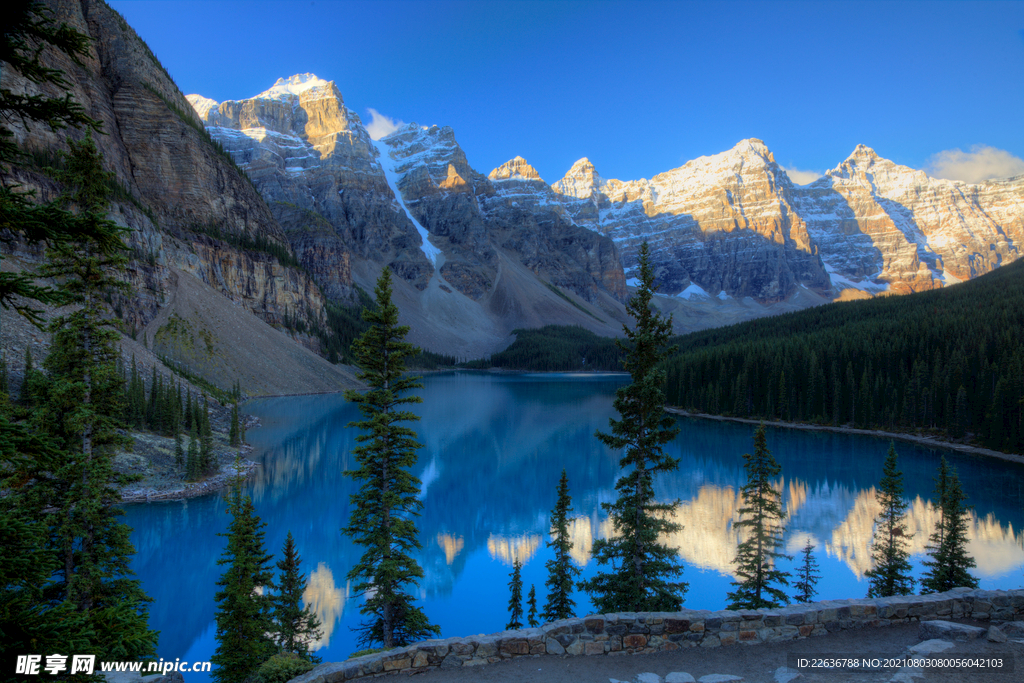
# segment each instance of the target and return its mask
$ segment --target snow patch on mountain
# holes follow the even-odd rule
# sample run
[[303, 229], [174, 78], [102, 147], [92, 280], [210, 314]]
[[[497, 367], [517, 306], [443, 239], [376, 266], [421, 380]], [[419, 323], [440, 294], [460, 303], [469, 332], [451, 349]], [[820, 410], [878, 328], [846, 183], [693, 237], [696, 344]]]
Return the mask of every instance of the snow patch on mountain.
[[293, 75], [288, 78], [281, 78], [269, 89], [250, 99], [265, 99], [287, 101], [293, 97], [296, 97], [320, 87], [323, 91], [322, 96], [327, 97], [329, 93], [331, 82], [321, 79], [310, 73]]
[[421, 249], [428, 260], [437, 268], [437, 258], [442, 255], [442, 251], [431, 243], [429, 239], [429, 233], [413, 215], [406, 205], [398, 186], [399, 175], [396, 170], [396, 163], [391, 157], [387, 143], [383, 140], [372, 141], [372, 145], [376, 148], [380, 156], [378, 160], [383, 170], [386, 180], [398, 203], [421, 236]]
[[219, 103], [213, 99], [207, 98], [197, 94], [191, 94], [186, 96], [187, 101], [189, 102], [202, 120], [206, 120], [209, 111], [218, 107]]
[[705, 290], [695, 283], [692, 283], [680, 292], [677, 296], [684, 299], [689, 300], [695, 298], [699, 299], [706, 298], [712, 298]]
[[834, 287], [838, 290], [850, 288], [860, 290], [872, 294], [879, 294], [888, 291], [889, 287], [889, 283], [879, 283], [866, 278], [861, 280], [853, 280], [841, 274], [832, 266], [828, 263], [823, 261], [826, 270]]

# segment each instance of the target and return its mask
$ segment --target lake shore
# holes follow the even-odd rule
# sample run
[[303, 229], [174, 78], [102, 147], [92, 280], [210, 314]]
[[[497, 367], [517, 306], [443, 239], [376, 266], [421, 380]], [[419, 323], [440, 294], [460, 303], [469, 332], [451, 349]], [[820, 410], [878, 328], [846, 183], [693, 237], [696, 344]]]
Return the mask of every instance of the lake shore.
[[[233, 466], [229, 468], [223, 468], [218, 474], [198, 482], [182, 482], [180, 486], [175, 488], [158, 488], [153, 486], [133, 487], [125, 487], [121, 492], [122, 504], [142, 503], [189, 499], [209, 494], [229, 487], [238, 475]], [[260, 467], [259, 463], [246, 460], [241, 460], [243, 479], [248, 479]]]
[[665, 407], [667, 413], [694, 418], [744, 423], [756, 425], [763, 424], [769, 426], [816, 431], [826, 431], [886, 438], [917, 443], [923, 445], [949, 449], [984, 456], [996, 458], [1024, 465], [1024, 456], [943, 440], [935, 437], [880, 430], [863, 429], [841, 426], [820, 425], [774, 420], [770, 421], [708, 414], [691, 411], [675, 407]]

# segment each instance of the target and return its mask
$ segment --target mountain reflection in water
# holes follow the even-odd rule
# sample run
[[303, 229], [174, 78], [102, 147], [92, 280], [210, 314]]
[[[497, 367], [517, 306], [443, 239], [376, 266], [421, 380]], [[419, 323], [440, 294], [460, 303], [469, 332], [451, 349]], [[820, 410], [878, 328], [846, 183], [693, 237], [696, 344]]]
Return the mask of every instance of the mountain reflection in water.
[[[575, 545], [571, 554], [587, 578], [599, 569], [589, 556], [594, 539], [609, 537], [613, 527], [600, 504], [614, 501], [619, 457], [597, 441], [594, 430], [607, 430], [615, 389], [628, 380], [624, 376], [508, 375], [454, 373], [427, 376], [416, 411], [424, 419], [414, 426], [423, 445], [415, 472], [424, 482], [422, 514], [416, 519], [422, 548], [418, 557], [426, 575], [413, 593], [445, 636], [499, 631], [507, 620], [508, 580], [514, 558], [522, 560], [524, 586], [536, 585], [539, 606], [545, 602], [546, 561], [550, 559], [548, 520], [562, 468], [566, 468], [574, 507], [570, 531]], [[360, 623], [361, 596], [354, 595], [346, 574], [362, 554], [339, 530], [346, 524], [355, 483], [342, 472], [355, 464], [350, 453], [357, 432], [346, 425], [360, 416], [340, 395], [256, 399], [244, 409], [261, 417], [263, 426], [246, 434], [263, 466], [246, 488], [267, 528], [267, 550], [279, 556], [287, 531], [292, 531], [308, 582], [305, 598], [321, 619], [324, 634], [315, 647], [325, 661], [341, 660], [357, 648], [352, 630]], [[784, 539], [787, 553], [796, 556], [807, 541], [814, 543], [821, 570], [820, 599], [865, 596], [873, 525], [879, 509], [874, 497], [888, 442], [861, 436], [768, 428], [768, 444], [783, 470], [776, 484], [787, 512]], [[228, 520], [221, 495], [187, 501], [128, 506], [126, 519], [135, 529], [132, 538], [138, 551], [133, 565], [152, 598], [151, 627], [161, 631], [159, 657], [205, 660], [213, 653], [214, 592], [223, 567], [217, 565]], [[681, 461], [678, 470], [655, 481], [658, 500], [681, 501], [671, 516], [684, 528], [666, 540], [679, 549], [690, 586], [686, 607], [720, 609], [730, 585], [738, 536], [734, 527], [744, 478], [742, 454], [752, 449], [752, 425], [682, 418], [680, 435], [667, 450]], [[947, 451], [974, 508], [970, 516], [969, 544], [983, 588], [1017, 588], [1023, 583], [1022, 521], [1024, 466]], [[897, 442], [905, 483], [912, 558], [917, 576], [937, 515], [928, 502], [940, 451]], [[575, 594], [578, 615], [592, 609], [586, 594]]]

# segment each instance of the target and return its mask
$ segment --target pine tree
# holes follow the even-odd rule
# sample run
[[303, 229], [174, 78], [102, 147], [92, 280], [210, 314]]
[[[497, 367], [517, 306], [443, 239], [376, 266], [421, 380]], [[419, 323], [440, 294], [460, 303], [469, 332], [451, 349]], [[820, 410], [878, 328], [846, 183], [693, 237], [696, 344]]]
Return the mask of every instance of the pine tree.
[[150, 390], [146, 408], [146, 427], [155, 432], [158, 428], [157, 422], [158, 420], [158, 399], [159, 395], [157, 390], [158, 380], [158, 376], [155, 364], [152, 369], [150, 384]]
[[216, 584], [222, 588], [214, 595], [218, 606], [216, 617], [216, 632], [217, 648], [210, 661], [218, 667], [212, 672], [213, 679], [220, 683], [244, 683], [256, 672], [261, 664], [274, 654], [276, 648], [269, 635], [274, 631], [270, 616], [271, 604], [267, 589], [272, 588], [271, 556], [264, 551], [265, 525], [257, 515], [250, 497], [242, 495], [242, 469], [240, 461], [236, 460], [237, 475], [230, 494], [227, 510], [232, 517], [227, 533], [217, 534], [227, 538], [227, 544], [217, 564], [227, 568]]
[[970, 574], [969, 569], [976, 566], [975, 560], [966, 552], [967, 534], [971, 507], [963, 505], [966, 497], [962, 490], [956, 470], [950, 468], [942, 455], [936, 486], [934, 505], [938, 508], [941, 514], [938, 526], [930, 538], [928, 549], [930, 558], [922, 564], [929, 568], [922, 580], [922, 593], [944, 592], [959, 587], [978, 588], [978, 578]]
[[365, 394], [347, 390], [346, 398], [358, 405], [363, 420], [349, 424], [365, 432], [355, 438], [360, 445], [352, 450], [359, 468], [345, 473], [361, 482], [360, 490], [351, 496], [353, 510], [344, 532], [365, 548], [364, 554], [347, 575], [355, 583], [355, 590], [367, 595], [360, 612], [371, 619], [360, 627], [361, 644], [380, 643], [389, 648], [441, 633], [439, 628], [429, 622], [422, 610], [414, 605], [407, 588], [423, 577], [423, 570], [409, 553], [421, 547], [414, 522], [422, 505], [418, 497], [421, 482], [409, 472], [416, 460], [416, 451], [420, 446], [412, 429], [401, 424], [420, 419], [401, 407], [423, 401], [409, 392], [422, 386], [416, 377], [404, 376], [405, 359], [419, 351], [404, 340], [409, 328], [398, 324], [398, 310], [391, 300], [392, 286], [390, 270], [385, 267], [376, 285], [376, 310], [364, 309], [363, 318], [370, 326], [352, 346], [361, 371], [357, 377], [370, 387]]
[[175, 465], [180, 468], [185, 465], [185, 452], [183, 448], [180, 425], [175, 428]]
[[778, 551], [782, 542], [782, 521], [786, 513], [782, 510], [780, 495], [772, 485], [771, 478], [780, 475], [781, 469], [767, 447], [765, 429], [762, 423], [754, 434], [754, 454], [744, 454], [747, 483], [742, 487], [743, 505], [739, 511], [740, 521], [734, 523], [734, 529], [749, 529], [746, 540], [740, 543], [735, 563], [738, 580], [731, 583], [737, 589], [728, 594], [729, 609], [753, 609], [776, 608], [789, 603], [789, 598], [777, 585], [788, 585], [789, 574], [776, 568], [775, 563], [779, 558], [793, 559]]
[[528, 625], [532, 628], [538, 627], [540, 624], [537, 617], [537, 605], [535, 585], [531, 584], [530, 590], [528, 596], [527, 602], [528, 606], [527, 621]]
[[52, 343], [44, 364], [49, 376], [45, 396], [40, 396], [34, 420], [40, 430], [52, 435], [64, 453], [49, 482], [54, 509], [50, 522], [52, 544], [59, 558], [58, 580], [49, 592], [50, 599], [69, 602], [96, 627], [95, 651], [145, 656], [155, 651], [156, 634], [147, 628], [148, 598], [128, 566], [134, 549], [129, 539], [131, 529], [116, 519], [121, 515], [119, 486], [129, 480], [113, 471], [113, 452], [130, 441], [120, 431], [124, 407], [124, 385], [118, 368], [119, 348], [103, 302], [103, 293], [126, 289], [118, 277], [126, 262], [122, 238], [127, 231], [106, 217], [109, 177], [90, 135], [80, 142], [70, 142], [65, 171], [57, 175], [66, 188], [63, 203], [93, 229], [77, 241], [63, 241], [50, 248], [40, 274], [60, 279], [66, 302], [77, 304], [76, 310], [51, 321]]
[[201, 474], [206, 475], [213, 471], [215, 464], [213, 445], [212, 429], [210, 424], [208, 404], [206, 396], [204, 394], [201, 414], [199, 469]]
[[186, 463], [186, 479], [190, 481], [198, 481], [201, 475], [201, 468], [199, 452], [198, 436], [196, 428], [196, 422], [193, 421], [189, 437], [189, 444]]
[[911, 575], [912, 567], [909, 561], [908, 543], [912, 535], [908, 535], [904, 520], [907, 504], [903, 497], [902, 472], [897, 469], [897, 455], [892, 442], [883, 467], [883, 473], [876, 499], [882, 510], [876, 521], [872, 551], [874, 566], [864, 575], [871, 580], [867, 597], [872, 598], [913, 594], [915, 581]]
[[232, 405], [231, 420], [229, 435], [229, 445], [234, 447], [240, 445], [239, 414], [237, 401]]
[[545, 584], [548, 589], [548, 597], [541, 616], [546, 622], [573, 617], [575, 604], [571, 596], [574, 578], [579, 575], [580, 569], [572, 563], [570, 554], [573, 546], [569, 533], [569, 515], [572, 511], [566, 471], [563, 469], [557, 492], [556, 508], [552, 509], [550, 527], [551, 540], [546, 546], [553, 549], [554, 557], [546, 563], [548, 578]]
[[809, 540], [802, 551], [803, 561], [797, 573], [798, 579], [794, 584], [794, 587], [797, 591], [795, 598], [798, 602], [805, 603], [811, 602], [817, 593], [815, 587], [821, 575], [817, 572], [818, 566], [813, 554], [815, 547]]
[[508, 609], [510, 617], [508, 622], [505, 627], [507, 631], [522, 628], [522, 619], [523, 615], [522, 606], [522, 583], [521, 572], [522, 564], [516, 557], [513, 564], [513, 570], [510, 574], [510, 581], [508, 585], [510, 590], [510, 597], [508, 605]]
[[627, 310], [636, 322], [633, 331], [624, 326], [627, 343], [615, 342], [627, 354], [623, 364], [633, 383], [618, 390], [614, 404], [622, 420], [610, 420], [611, 434], [597, 432], [598, 439], [613, 449], [625, 449], [620, 465], [627, 473], [616, 482], [618, 497], [615, 503], [601, 505], [609, 514], [615, 532], [612, 538], [595, 540], [592, 554], [599, 566], [612, 565], [612, 573], [602, 573], [578, 585], [591, 595], [595, 606], [600, 612], [633, 611], [674, 611], [681, 608], [688, 584], [670, 580], [681, 575], [682, 569], [676, 550], [658, 542], [659, 535], [681, 531], [681, 526], [666, 518], [678, 503], [655, 503], [653, 483], [655, 474], [676, 470], [679, 461], [663, 453], [662, 447], [673, 439], [678, 432], [673, 420], [665, 414], [663, 387], [667, 378], [658, 364], [673, 350], [667, 348], [672, 320], [663, 318], [650, 307], [655, 288], [648, 247], [645, 242], [638, 251], [640, 288], [627, 303]]
[[293, 536], [289, 530], [284, 546], [282, 559], [278, 561], [276, 566], [281, 572], [277, 592], [272, 598], [272, 617], [276, 642], [280, 652], [295, 653], [311, 661], [320, 662], [318, 658], [309, 653], [309, 644], [321, 637], [319, 618], [311, 611], [310, 606], [300, 606], [306, 585], [306, 578], [299, 570], [301, 559], [296, 551]]
[[[0, 681], [24, 680], [15, 674], [14, 653], [96, 652], [112, 659], [133, 659], [153, 649], [155, 633], [126, 630], [126, 645], [115, 656], [108, 634], [97, 634], [93, 624], [103, 615], [120, 627], [122, 618], [111, 605], [118, 596], [125, 611], [131, 610], [133, 589], [116, 524], [102, 524], [102, 537], [81, 550], [89, 552], [108, 539], [116, 541], [108, 555], [112, 563], [124, 561], [122, 568], [111, 568], [111, 587], [94, 596], [94, 610], [80, 612], [77, 600], [65, 599], [67, 586], [59, 571], [65, 569], [52, 532], [57, 518], [50, 512], [57, 501], [57, 473], [68, 465], [69, 451], [59, 439], [37, 425], [16, 421], [5, 402], [0, 411], [0, 524]], [[77, 63], [88, 54], [89, 36], [53, 20], [53, 12], [40, 3], [18, 1], [5, 6], [3, 30], [0, 34], [0, 56], [5, 82], [12, 71], [22, 75], [30, 85], [25, 88], [0, 88], [0, 173], [23, 159], [10, 123], [33, 130], [39, 123], [53, 131], [83, 126], [98, 130], [101, 124], [85, 115], [84, 109], [67, 94], [71, 87], [61, 71], [43, 66], [42, 57], [56, 54]], [[34, 246], [53, 246], [63, 241], [87, 239], [95, 226], [95, 213], [69, 211], [65, 197], [42, 203], [7, 176], [0, 186], [0, 232]], [[43, 325], [37, 305], [66, 303], [60, 284], [41, 285], [35, 273], [0, 270], [0, 312], [14, 310], [37, 326]], [[21, 398], [29, 404], [34, 381], [44, 376], [36, 370], [26, 372]], [[105, 496], [88, 502], [90, 506], [108, 514]], [[45, 92], [60, 92], [61, 96], [48, 96]]]

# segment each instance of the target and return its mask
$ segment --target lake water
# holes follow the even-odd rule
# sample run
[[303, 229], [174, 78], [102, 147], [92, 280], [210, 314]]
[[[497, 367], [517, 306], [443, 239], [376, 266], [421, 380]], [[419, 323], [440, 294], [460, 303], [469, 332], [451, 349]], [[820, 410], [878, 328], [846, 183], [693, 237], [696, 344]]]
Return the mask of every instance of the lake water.
[[[599, 504], [614, 500], [619, 456], [599, 443], [593, 432], [607, 429], [615, 390], [629, 379], [620, 375], [496, 375], [469, 372], [427, 376], [416, 427], [423, 445], [415, 472], [423, 482], [419, 561], [426, 577], [416, 592], [426, 613], [445, 637], [502, 631], [507, 620], [508, 580], [514, 555], [523, 560], [524, 595], [534, 583], [543, 607], [548, 520], [561, 470], [567, 470], [574, 507], [574, 555], [587, 577], [597, 572], [587, 553], [594, 538], [606, 537], [610, 526]], [[246, 403], [245, 411], [260, 416], [263, 426], [246, 434], [263, 469], [245, 486], [267, 528], [267, 548], [278, 557], [288, 530], [293, 533], [308, 581], [306, 599], [318, 612], [325, 631], [316, 653], [326, 661], [340, 661], [357, 648], [351, 629], [360, 623], [359, 596], [352, 596], [346, 574], [362, 552], [340, 533], [348, 518], [354, 482], [341, 473], [355, 463], [350, 453], [357, 431], [345, 427], [358, 412], [339, 395], [262, 399]], [[768, 429], [768, 445], [782, 467], [781, 486], [786, 516], [786, 551], [795, 556], [810, 538], [822, 572], [818, 599], [865, 596], [873, 520], [878, 512], [874, 492], [889, 442], [845, 434]], [[224, 569], [217, 565], [228, 520], [222, 495], [191, 500], [128, 506], [126, 516], [137, 551], [133, 565], [152, 598], [150, 626], [160, 631], [159, 657], [203, 662], [214, 653], [215, 584]], [[744, 480], [742, 453], [752, 451], [752, 425], [680, 418], [681, 433], [667, 451], [681, 460], [678, 471], [657, 481], [659, 500], [681, 500], [675, 517], [685, 528], [669, 541], [680, 550], [690, 588], [684, 605], [696, 609], [723, 609], [738, 535], [732, 529]], [[983, 588], [1020, 588], [1023, 584], [1024, 466], [947, 451], [973, 507], [969, 544]], [[928, 504], [940, 451], [896, 442], [905, 481], [916, 576], [937, 515]], [[576, 594], [578, 616], [592, 607], [585, 594]]]

